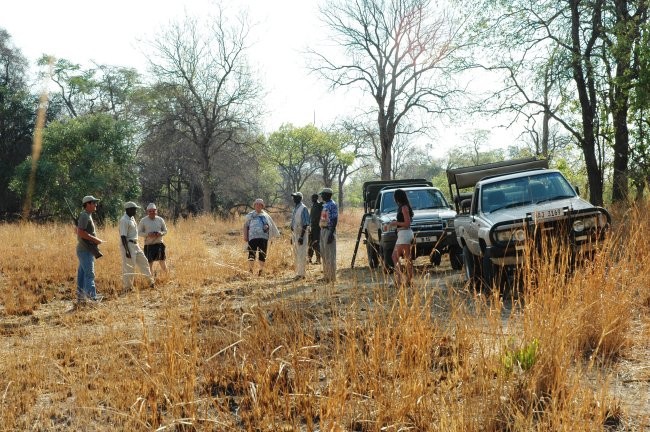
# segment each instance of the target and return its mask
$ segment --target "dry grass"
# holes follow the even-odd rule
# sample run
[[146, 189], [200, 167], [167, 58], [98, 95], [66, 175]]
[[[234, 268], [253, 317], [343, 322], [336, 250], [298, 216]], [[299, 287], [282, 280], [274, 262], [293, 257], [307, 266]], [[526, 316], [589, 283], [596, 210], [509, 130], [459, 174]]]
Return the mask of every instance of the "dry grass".
[[117, 228], [105, 226], [98, 235], [108, 241], [97, 264], [97, 290], [107, 297], [100, 306], [69, 312], [75, 293], [76, 260], [72, 228], [58, 225], [0, 225], [0, 301], [0, 422], [2, 430], [84, 430], [427, 431], [512, 431], [641, 430], [650, 427], [648, 393], [648, 309], [650, 305], [648, 254], [645, 244], [650, 228], [644, 207], [616, 215], [617, 225], [639, 228], [617, 232], [595, 259], [567, 278], [564, 260], [543, 260], [526, 270], [518, 297], [478, 294], [462, 283], [458, 271], [426, 269], [421, 265], [415, 288], [389, 289], [382, 275], [367, 270], [362, 247], [355, 270], [347, 268], [360, 218], [359, 212], [343, 215], [339, 232], [339, 280], [335, 286], [320, 286], [316, 280], [319, 272], [312, 265], [306, 283], [292, 283], [293, 265], [287, 235], [271, 246], [265, 279], [248, 277], [239, 223], [203, 218], [178, 221], [167, 237], [171, 275], [160, 278], [155, 290], [141, 283], [132, 292], [122, 293]]

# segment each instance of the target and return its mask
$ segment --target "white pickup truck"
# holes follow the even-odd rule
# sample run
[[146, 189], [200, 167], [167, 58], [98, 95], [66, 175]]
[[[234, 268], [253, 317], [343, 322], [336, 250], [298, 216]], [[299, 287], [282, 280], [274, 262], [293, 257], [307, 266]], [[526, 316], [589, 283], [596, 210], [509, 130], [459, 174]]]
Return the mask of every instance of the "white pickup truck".
[[[514, 160], [447, 170], [450, 191], [456, 205], [458, 214], [454, 223], [457, 239], [463, 250], [463, 262], [466, 278], [474, 283], [488, 287], [492, 286], [501, 270], [514, 268], [522, 262], [525, 250], [538, 249], [560, 242], [571, 247], [572, 257], [578, 257], [594, 251], [603, 239], [611, 224], [610, 214], [603, 208], [594, 206], [580, 196], [559, 170], [549, 169], [547, 161], [531, 158]], [[473, 191], [469, 193], [461, 192], [471, 187]]]

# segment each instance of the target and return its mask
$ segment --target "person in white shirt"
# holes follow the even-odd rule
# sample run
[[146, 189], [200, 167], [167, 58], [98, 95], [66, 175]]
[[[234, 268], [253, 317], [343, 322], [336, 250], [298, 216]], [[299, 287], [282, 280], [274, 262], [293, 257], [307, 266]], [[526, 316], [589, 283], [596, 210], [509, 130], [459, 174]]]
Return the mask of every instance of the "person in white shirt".
[[154, 288], [154, 279], [151, 273], [149, 265], [143, 251], [139, 246], [137, 241], [138, 235], [137, 226], [134, 217], [139, 206], [133, 202], [126, 202], [124, 206], [125, 208], [125, 213], [119, 221], [119, 232], [121, 240], [122, 250], [122, 258], [123, 286], [125, 290], [129, 290], [133, 288], [136, 267], [149, 279], [150, 287]]
[[158, 261], [162, 270], [166, 273], [168, 272], [166, 264], [166, 247], [163, 241], [163, 236], [167, 235], [167, 228], [164, 219], [157, 215], [157, 206], [153, 203], [149, 203], [146, 209], [148, 215], [141, 219], [138, 225], [138, 235], [144, 238], [144, 253], [148, 261], [151, 273], [153, 273], [153, 262]]
[[310, 212], [302, 201], [304, 195], [300, 192], [295, 192], [291, 194], [295, 206], [293, 211], [291, 220], [292, 242], [295, 260], [296, 275], [293, 280], [305, 279], [305, 269], [307, 260], [308, 242], [308, 230], [310, 223]]

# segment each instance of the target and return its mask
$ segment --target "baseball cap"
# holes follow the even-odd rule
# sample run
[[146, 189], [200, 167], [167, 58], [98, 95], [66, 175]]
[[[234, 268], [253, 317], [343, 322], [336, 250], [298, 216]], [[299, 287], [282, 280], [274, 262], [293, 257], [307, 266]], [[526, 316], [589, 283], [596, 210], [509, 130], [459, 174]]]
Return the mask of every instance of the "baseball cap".
[[82, 204], [85, 204], [89, 202], [97, 202], [101, 199], [95, 197], [91, 195], [86, 195], [88, 196], [84, 196], [82, 200]]
[[140, 208], [135, 202], [129, 201], [124, 204], [124, 208], [126, 209], [133, 208]]
[[146, 210], [156, 210], [157, 208], [155, 204], [153, 203], [149, 203], [147, 207], [146, 206]]
[[303, 198], [303, 194], [302, 193], [298, 191], [299, 192], [295, 192], [291, 194], [292, 197], [299, 196], [301, 198]]
[[333, 194], [333, 190], [330, 188], [323, 188], [319, 193], [319, 195], [327, 194], [331, 195]]

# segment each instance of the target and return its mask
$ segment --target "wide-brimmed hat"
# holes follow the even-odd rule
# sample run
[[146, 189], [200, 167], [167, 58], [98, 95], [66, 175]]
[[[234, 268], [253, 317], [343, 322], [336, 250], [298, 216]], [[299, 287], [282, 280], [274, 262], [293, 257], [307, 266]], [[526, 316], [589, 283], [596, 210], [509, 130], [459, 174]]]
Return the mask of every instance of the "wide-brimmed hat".
[[299, 197], [302, 199], [303, 198], [303, 194], [300, 192], [298, 191], [290, 194], [292, 195], [290, 196], [294, 197], [298, 196]]
[[323, 188], [319, 193], [319, 195], [327, 194], [331, 195], [333, 194], [333, 190], [330, 188]]
[[135, 202], [129, 201], [124, 204], [124, 208], [126, 209], [135, 208], [141, 208]]
[[86, 195], [88, 196], [84, 196], [82, 200], [82, 204], [85, 204], [89, 202], [97, 202], [101, 199], [95, 197], [91, 195]]
[[149, 210], [156, 210], [157, 208], [155, 204], [153, 203], [149, 203], [147, 207], [146, 208], [147, 212]]

